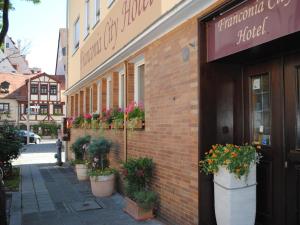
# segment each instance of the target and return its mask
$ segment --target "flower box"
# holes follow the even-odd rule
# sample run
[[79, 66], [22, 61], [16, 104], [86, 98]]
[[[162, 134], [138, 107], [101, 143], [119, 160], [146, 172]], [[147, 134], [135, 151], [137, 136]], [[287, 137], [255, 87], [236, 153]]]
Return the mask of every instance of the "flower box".
[[100, 122], [99, 124], [100, 128], [105, 129], [110, 129], [110, 125], [104, 122]]
[[119, 122], [113, 121], [111, 125], [111, 128], [114, 129], [124, 129], [124, 123], [123, 122]]
[[142, 220], [146, 220], [151, 219], [154, 217], [153, 213], [153, 209], [146, 210], [138, 206], [138, 204], [129, 198], [127, 197], [125, 197], [125, 206], [124, 211], [130, 215], [135, 219], [140, 221]]
[[142, 129], [144, 128], [144, 124], [143, 120], [139, 119], [135, 119], [137, 118], [129, 120], [127, 122], [127, 128], [130, 129]]

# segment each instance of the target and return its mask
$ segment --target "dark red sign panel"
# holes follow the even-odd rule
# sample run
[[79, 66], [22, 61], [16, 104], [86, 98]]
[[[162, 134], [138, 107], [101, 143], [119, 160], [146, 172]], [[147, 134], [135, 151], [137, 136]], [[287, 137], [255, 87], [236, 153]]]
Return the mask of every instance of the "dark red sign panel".
[[245, 3], [224, 13], [224, 14], [207, 23], [208, 43], [208, 61], [212, 61], [261, 44], [295, 32], [300, 31], [300, 0], [250, 0]]

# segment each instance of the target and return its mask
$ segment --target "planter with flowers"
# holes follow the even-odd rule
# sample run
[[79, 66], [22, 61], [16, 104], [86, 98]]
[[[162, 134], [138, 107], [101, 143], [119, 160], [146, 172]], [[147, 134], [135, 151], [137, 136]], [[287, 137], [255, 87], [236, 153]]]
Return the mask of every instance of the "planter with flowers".
[[112, 145], [110, 141], [102, 137], [101, 138], [93, 140], [89, 146], [88, 150], [91, 162], [92, 167], [89, 173], [91, 185], [92, 192], [94, 196], [101, 197], [106, 197], [112, 195], [114, 191], [115, 183], [115, 170], [109, 167], [109, 160], [108, 156], [110, 149]]
[[92, 115], [88, 113], [84, 115], [84, 126], [85, 128], [90, 129], [91, 128], [92, 116]]
[[99, 114], [98, 113], [94, 113], [92, 116], [92, 118], [91, 125], [92, 129], [98, 129], [99, 127]]
[[214, 188], [215, 210], [216, 219], [218, 225], [255, 225], [256, 205], [256, 164], [259, 162], [260, 156], [256, 151], [255, 147], [248, 145], [239, 146], [230, 144], [225, 145], [217, 145], [212, 145], [212, 148], [206, 155], [204, 160], [200, 162], [201, 171], [207, 174], [214, 174]]
[[80, 115], [80, 116], [77, 117], [73, 120], [72, 125], [73, 128], [82, 128], [82, 127], [84, 123], [84, 117]]
[[123, 129], [124, 127], [124, 113], [121, 108], [114, 108], [112, 111], [111, 115], [112, 119], [111, 126], [112, 129]]
[[106, 110], [104, 109], [101, 114], [100, 117], [99, 127], [102, 129], [110, 129], [110, 124], [112, 120], [111, 117], [111, 110]]
[[151, 181], [153, 169], [153, 163], [152, 159], [146, 158], [140, 158], [136, 159], [130, 159], [125, 163], [123, 165], [123, 173], [125, 181], [125, 191], [127, 196], [125, 199], [125, 206], [124, 211], [130, 215], [137, 220], [145, 220], [150, 219], [154, 217], [153, 213], [153, 209], [157, 202], [157, 196], [155, 192], [149, 190], [149, 185]]
[[72, 144], [71, 148], [75, 155], [75, 160], [72, 162], [75, 164], [75, 168], [78, 180], [87, 180], [88, 178], [88, 167], [87, 152], [87, 148], [90, 142], [91, 137], [89, 136], [83, 136], [85, 137], [80, 137]]
[[134, 102], [133, 102], [129, 104], [125, 111], [127, 116], [128, 121], [127, 122], [127, 127], [130, 129], [141, 129], [144, 127], [144, 123], [145, 117], [144, 108], [142, 103], [137, 104]]

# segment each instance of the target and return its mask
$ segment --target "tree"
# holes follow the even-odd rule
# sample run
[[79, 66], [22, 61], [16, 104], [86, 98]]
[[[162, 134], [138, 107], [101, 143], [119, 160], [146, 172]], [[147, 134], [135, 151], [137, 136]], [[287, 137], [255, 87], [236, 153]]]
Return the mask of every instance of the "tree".
[[[9, 28], [9, 19], [8, 15], [9, 9], [11, 9], [14, 7], [11, 4], [10, 0], [0, 0], [0, 8], [2, 15], [1, 14], [2, 19], [2, 23], [0, 35], [0, 47], [4, 42], [4, 40]], [[35, 4], [40, 3], [40, 0], [27, 0], [25, 1], [33, 2]]]

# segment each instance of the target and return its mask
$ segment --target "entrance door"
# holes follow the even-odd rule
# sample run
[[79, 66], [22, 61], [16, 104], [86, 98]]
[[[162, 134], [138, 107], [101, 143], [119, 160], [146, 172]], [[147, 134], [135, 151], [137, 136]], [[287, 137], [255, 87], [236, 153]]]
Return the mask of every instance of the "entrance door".
[[286, 158], [285, 165], [287, 174], [286, 177], [286, 190], [287, 196], [286, 203], [287, 225], [300, 225], [300, 157], [300, 55], [289, 55], [285, 60], [284, 70], [285, 90], [285, 113], [286, 151]]
[[283, 195], [284, 191], [283, 166], [283, 106], [283, 97], [282, 62], [279, 58], [266, 62], [253, 65], [244, 66], [244, 107], [245, 105], [244, 114], [245, 118], [244, 129], [245, 134], [244, 141], [256, 145], [263, 157], [258, 167], [257, 178], [257, 206], [256, 225], [284, 225], [284, 212]]

